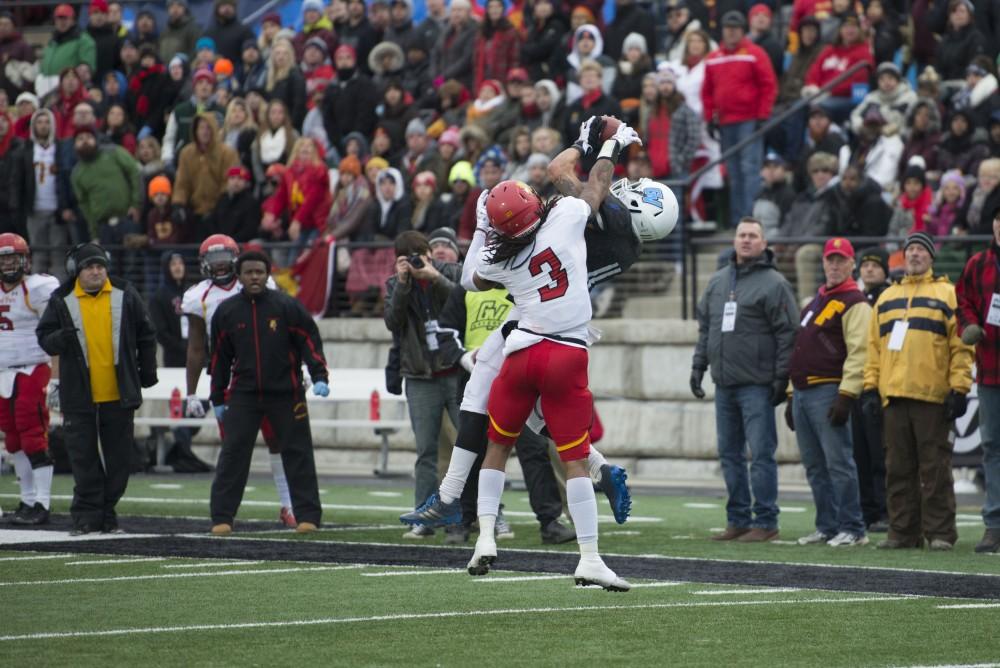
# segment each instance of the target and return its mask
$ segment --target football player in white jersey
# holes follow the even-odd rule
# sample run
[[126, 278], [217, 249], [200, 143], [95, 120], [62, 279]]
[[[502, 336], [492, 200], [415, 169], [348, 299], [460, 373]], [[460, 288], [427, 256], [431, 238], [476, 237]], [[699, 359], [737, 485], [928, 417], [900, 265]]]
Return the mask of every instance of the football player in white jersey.
[[[593, 287], [627, 270], [639, 257], [643, 242], [665, 238], [676, 226], [680, 208], [669, 187], [648, 179], [631, 182], [622, 178], [612, 186], [611, 191], [594, 214], [586, 232], [589, 286]], [[448, 470], [437, 492], [416, 510], [400, 515], [403, 523], [436, 527], [462, 522], [462, 510], [458, 501], [477, 458], [485, 453], [487, 442], [487, 405], [489, 390], [502, 365], [504, 338], [498, 328], [475, 354], [475, 362], [464, 392], [460, 415], [459, 433]], [[581, 124], [580, 137], [575, 144], [558, 155], [549, 166], [549, 175], [559, 194], [577, 196], [583, 192], [583, 183], [575, 176], [580, 159], [590, 153], [601, 128], [593, 117]], [[616, 521], [623, 524], [629, 515], [631, 504], [625, 468], [609, 463], [592, 444], [587, 460], [591, 477], [608, 499]], [[486, 190], [480, 197], [477, 212], [477, 226], [463, 270], [463, 287], [473, 291], [472, 278], [478, 265], [476, 259], [490, 228], [485, 204], [489, 194]], [[531, 429], [539, 433], [545, 425], [538, 405], [527, 422]], [[519, 317], [516, 305], [507, 319], [515, 322]]]
[[507, 288], [520, 312], [518, 325], [508, 334], [504, 347], [505, 360], [491, 389], [488, 402], [489, 442], [479, 479], [478, 513], [481, 531], [468, 570], [473, 575], [485, 574], [497, 556], [493, 529], [503, 488], [507, 458], [536, 402], [540, 400], [548, 429], [565, 468], [569, 512], [576, 528], [581, 557], [574, 575], [577, 585], [598, 585], [610, 591], [627, 591], [631, 586], [605, 565], [598, 552], [597, 505], [586, 462], [589, 451], [593, 404], [588, 375], [588, 326], [592, 315], [588, 284], [587, 249], [584, 234], [590, 214], [598, 210], [609, 192], [615, 164], [622, 149], [640, 140], [635, 130], [621, 123], [612, 138], [604, 142], [580, 196], [557, 197], [545, 205], [533, 190], [521, 182], [507, 181], [492, 189], [485, 204], [492, 232], [481, 252], [473, 281], [478, 289], [488, 289], [499, 284]]
[[[186, 371], [187, 381], [186, 416], [200, 418], [205, 416], [204, 405], [197, 395], [198, 383], [206, 362], [211, 333], [207, 330], [218, 305], [242, 291], [242, 284], [237, 280], [235, 264], [240, 252], [239, 245], [228, 235], [216, 234], [204, 239], [199, 250], [199, 258], [202, 272], [205, 279], [188, 289], [183, 296], [182, 309], [188, 320], [188, 345]], [[280, 453], [281, 448], [266, 417], [262, 422], [261, 431], [269, 451], [269, 461], [281, 505], [279, 518], [284, 527], [295, 528], [297, 523], [292, 510], [291, 496]], [[278, 289], [272, 278], [268, 277], [267, 288]]]
[[58, 404], [58, 380], [52, 380], [53, 374], [49, 357], [38, 345], [35, 329], [53, 291], [59, 286], [58, 280], [50, 275], [30, 273], [30, 250], [26, 241], [15, 233], [0, 234], [0, 370], [0, 428], [4, 432], [6, 449], [11, 455], [20, 487], [20, 504], [12, 519], [14, 524], [25, 525], [45, 524], [49, 520], [53, 463], [48, 450], [49, 415], [47, 401]]

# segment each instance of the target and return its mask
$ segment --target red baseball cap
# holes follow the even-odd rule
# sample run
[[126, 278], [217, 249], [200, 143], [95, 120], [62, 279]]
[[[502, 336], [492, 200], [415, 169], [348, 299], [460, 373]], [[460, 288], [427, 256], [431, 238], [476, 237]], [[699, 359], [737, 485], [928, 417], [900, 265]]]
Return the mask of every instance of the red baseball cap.
[[751, 7], [748, 14], [749, 18], [753, 18], [757, 14], [762, 13], [768, 16], [768, 17], [772, 17], [772, 11], [767, 5], [762, 3], [758, 3]]
[[62, 17], [75, 18], [75, 12], [72, 6], [64, 3], [57, 6], [53, 12], [53, 16], [57, 18]]
[[828, 240], [825, 244], [823, 254], [824, 259], [831, 255], [841, 255], [853, 259], [855, 258], [855, 251], [850, 241], [841, 237], [835, 237]]

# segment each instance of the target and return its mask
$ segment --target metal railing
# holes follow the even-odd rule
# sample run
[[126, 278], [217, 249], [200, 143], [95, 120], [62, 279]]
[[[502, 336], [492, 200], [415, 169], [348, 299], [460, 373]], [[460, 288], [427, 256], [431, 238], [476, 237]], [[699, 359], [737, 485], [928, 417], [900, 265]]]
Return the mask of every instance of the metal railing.
[[[775, 252], [776, 266], [790, 283], [799, 301], [814, 296], [816, 288], [824, 283], [821, 254], [822, 246], [830, 237], [805, 236], [768, 239], [768, 247]], [[731, 240], [719, 238], [696, 238], [691, 241], [690, 261], [688, 268], [689, 298], [695, 305], [710, 276], [720, 268], [724, 255], [727, 262], [732, 246]], [[957, 282], [968, 258], [973, 254], [988, 247], [994, 238], [986, 235], [957, 235], [935, 238], [938, 248], [933, 268], [936, 274], [946, 275], [953, 283]], [[866, 248], [878, 246], [890, 251], [891, 275], [896, 276], [903, 274], [901, 250], [905, 237], [850, 237], [857, 255]], [[703, 263], [711, 257], [717, 262], [706, 269]], [[811, 246], [812, 253], [797, 254], [799, 250]]]
[[[719, 157], [703, 166], [682, 180], [665, 181], [666, 184], [683, 194], [700, 177], [740, 152], [775, 128], [782, 124], [785, 120], [798, 113], [860, 70], [870, 66], [865, 62], [858, 62], [833, 79], [812, 95], [801, 98], [777, 115], [772, 117], [743, 140], [723, 151]], [[682, 318], [687, 319], [693, 315], [693, 308], [696, 300], [689, 303], [688, 296], [687, 252], [682, 259]], [[693, 246], [685, 238], [687, 232], [686, 225], [679, 225], [684, 249], [693, 251]]]

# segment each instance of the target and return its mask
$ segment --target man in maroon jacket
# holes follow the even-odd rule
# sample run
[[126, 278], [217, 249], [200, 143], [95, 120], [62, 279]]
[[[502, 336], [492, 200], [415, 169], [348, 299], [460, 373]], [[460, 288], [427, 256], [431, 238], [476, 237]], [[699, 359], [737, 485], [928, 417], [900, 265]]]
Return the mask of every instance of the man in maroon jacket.
[[968, 262], [956, 286], [958, 305], [957, 315], [963, 343], [976, 346], [976, 360], [981, 444], [986, 487], [986, 500], [982, 512], [986, 529], [982, 540], [975, 546], [975, 551], [981, 553], [1000, 551], [1000, 212], [992, 222], [994, 238], [989, 248], [974, 255]]
[[[739, 11], [729, 11], [722, 18], [722, 44], [706, 58], [705, 76], [701, 94], [705, 121], [713, 131], [718, 128], [723, 152], [752, 135], [770, 115], [777, 92], [777, 80], [768, 55], [758, 46], [745, 37], [746, 19]], [[764, 146], [763, 136], [760, 136], [726, 161], [730, 182], [730, 217], [733, 229], [742, 217], [750, 215], [753, 203], [759, 188]]]

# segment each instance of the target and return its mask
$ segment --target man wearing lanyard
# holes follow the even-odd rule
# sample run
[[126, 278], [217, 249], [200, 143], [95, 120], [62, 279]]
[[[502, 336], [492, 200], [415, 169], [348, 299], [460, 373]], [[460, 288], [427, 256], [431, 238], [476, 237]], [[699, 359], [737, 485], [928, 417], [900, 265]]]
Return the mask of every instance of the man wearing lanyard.
[[[726, 530], [711, 537], [720, 541], [761, 542], [773, 540], [778, 536], [777, 469], [774, 455], [778, 445], [773, 408], [785, 400], [798, 317], [794, 294], [789, 283], [774, 267], [772, 250], [768, 249], [762, 225], [756, 218], [744, 217], [739, 222], [729, 263], [713, 275], [697, 307], [699, 334], [692, 365], [690, 387], [696, 399], [706, 397], [702, 385], [705, 370], [710, 367], [715, 389], [716, 424], [719, 456], [728, 494]], [[746, 450], [749, 445], [752, 455], [748, 473]]]
[[965, 414], [971, 382], [972, 348], [960, 340], [955, 289], [946, 277], [933, 275], [933, 263], [936, 251], [933, 240], [926, 233], [911, 233], [904, 245], [906, 275], [901, 282], [887, 288], [877, 301], [869, 329], [868, 351], [864, 375], [863, 411], [873, 415], [883, 408], [886, 460], [887, 506], [890, 524], [888, 538], [877, 545], [881, 549], [920, 548], [927, 539], [930, 550], [951, 550], [957, 539], [955, 516], [956, 505], [951, 468], [952, 444], [947, 440], [951, 421]]
[[974, 551], [981, 553], [1000, 552], [1000, 212], [992, 222], [994, 238], [989, 248], [974, 255], [968, 262], [956, 286], [958, 305], [957, 315], [963, 342], [976, 346], [976, 359], [981, 445], [983, 452], [983, 466], [986, 484], [986, 499], [982, 512], [986, 529], [982, 539]]
[[855, 252], [848, 239], [836, 237], [826, 242], [823, 254], [823, 265], [826, 282], [803, 311], [790, 365], [790, 379], [795, 391], [789, 398], [785, 414], [786, 423], [795, 434], [816, 507], [815, 532], [798, 539], [799, 545], [826, 544], [832, 547], [865, 545], [869, 543], [861, 509], [857, 470], [852, 454], [851, 427], [849, 421], [852, 407], [861, 391], [871, 308], [853, 277]]

